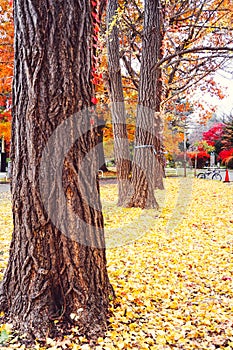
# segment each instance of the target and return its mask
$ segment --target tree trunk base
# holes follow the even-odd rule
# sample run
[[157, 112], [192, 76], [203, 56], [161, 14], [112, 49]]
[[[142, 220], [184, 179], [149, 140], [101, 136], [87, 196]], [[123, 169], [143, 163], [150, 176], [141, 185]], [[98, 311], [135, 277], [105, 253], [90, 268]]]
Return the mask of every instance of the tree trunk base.
[[23, 294], [19, 288], [16, 293], [10, 289], [8, 284], [9, 280], [8, 269], [0, 288], [0, 311], [4, 311], [4, 315], [1, 320], [3, 324], [8, 322], [13, 327], [12, 332], [17, 332], [17, 336], [22, 337], [22, 344], [32, 345], [36, 341], [45, 342], [48, 337], [53, 339], [62, 338], [66, 336], [72, 336], [72, 327], [76, 327], [78, 336], [84, 336], [89, 340], [95, 341], [99, 337], [104, 337], [107, 330], [108, 320], [110, 313], [108, 309], [109, 305], [109, 300], [115, 299], [115, 293], [113, 288], [109, 281], [104, 285], [104, 290], [100, 290], [99, 295], [95, 295], [86, 294], [81, 297], [79, 291], [72, 290], [72, 292], [67, 291], [62, 298], [62, 293], [56, 295], [52, 293], [50, 288], [47, 288], [42, 292], [34, 297]]
[[136, 207], [134, 208], [149, 209], [154, 209], [158, 210], [159, 208], [159, 206], [156, 200], [155, 199], [151, 202], [147, 201], [146, 203], [139, 198], [132, 198], [129, 202], [125, 203], [124, 207], [125, 206], [127, 208], [131, 208]]
[[45, 315], [40, 315], [36, 312], [28, 316], [27, 320], [24, 320], [20, 317], [15, 316], [12, 312], [8, 312], [2, 317], [0, 319], [1, 324], [12, 324], [12, 333], [16, 332], [20, 343], [31, 347], [31, 346], [35, 345], [35, 340], [41, 344], [45, 343], [47, 338], [50, 338], [56, 340], [62, 340], [68, 337], [73, 337], [74, 329], [75, 327], [77, 336], [85, 336], [90, 341], [95, 342], [100, 337], [104, 337], [108, 327], [108, 319], [111, 313], [107, 314], [100, 310], [99, 309], [97, 314], [95, 309], [94, 313], [90, 311], [85, 313], [79, 318], [74, 317], [74, 319], [71, 318], [72, 314], [70, 315], [65, 314], [59, 319], [51, 320]]
[[154, 194], [154, 192], [151, 188], [150, 192], [148, 189], [145, 191], [137, 191], [139, 192], [134, 191], [133, 193], [128, 193], [128, 196], [124, 203], [121, 205], [127, 208], [132, 208], [134, 207], [144, 209], [154, 209], [158, 210], [159, 208], [159, 206], [156, 200]]

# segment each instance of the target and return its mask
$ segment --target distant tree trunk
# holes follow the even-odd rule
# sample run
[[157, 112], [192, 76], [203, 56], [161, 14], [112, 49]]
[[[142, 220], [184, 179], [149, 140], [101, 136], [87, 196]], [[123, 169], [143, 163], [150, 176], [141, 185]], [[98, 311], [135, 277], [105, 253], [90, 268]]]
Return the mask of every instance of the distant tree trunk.
[[142, 49], [142, 55], [139, 90], [136, 125], [135, 148], [133, 161], [132, 182], [132, 188], [129, 192], [127, 207], [155, 208], [158, 206], [153, 191], [155, 187], [163, 188], [162, 180], [163, 174], [163, 170], [161, 148], [161, 120], [160, 115], [161, 89], [161, 69], [153, 70], [156, 62], [161, 58], [162, 40], [162, 22], [160, 2], [157, 0], [145, 0], [144, 27]]
[[108, 38], [107, 42], [108, 56], [108, 60], [109, 82], [108, 87], [110, 96], [114, 139], [114, 150], [116, 167], [118, 184], [118, 205], [122, 205], [125, 201], [125, 200], [129, 185], [129, 177], [131, 166], [129, 144], [127, 135], [126, 120], [126, 116], [123, 91], [120, 62], [119, 45], [117, 22], [115, 16], [117, 15], [118, 1], [116, 0], [108, 1], [107, 12], [107, 18]]
[[[13, 217], [14, 227], [8, 266], [1, 286], [0, 299], [0, 306], [17, 329], [39, 339], [43, 339], [52, 334], [53, 327], [61, 327], [64, 335], [72, 323], [77, 324], [81, 333], [91, 338], [102, 335], [106, 329], [109, 299], [111, 288], [107, 275], [102, 216], [97, 178], [98, 163], [95, 150], [97, 139], [93, 117], [85, 108], [90, 106], [93, 90], [91, 83], [92, 55], [92, 9], [90, 0], [76, 1], [47, 1], [14, 0], [15, 30], [15, 68], [13, 96], [12, 153], [12, 177]], [[57, 157], [64, 144], [68, 145], [73, 137], [74, 143], [62, 160]], [[63, 130], [64, 125], [63, 137], [54, 144], [48, 143], [59, 128]], [[65, 216], [69, 211], [77, 221], [69, 222]], [[57, 162], [61, 162], [62, 174], [56, 172]], [[54, 158], [43, 158], [45, 148], [48, 155], [54, 154]], [[41, 178], [42, 169], [50, 169], [52, 173], [46, 173]], [[82, 166], [84, 161], [88, 163], [88, 170], [84, 171]], [[72, 115], [69, 131], [64, 122], [69, 122]], [[77, 141], [75, 137], [76, 127], [79, 132]], [[62, 189], [58, 188], [58, 184], [63, 184]], [[55, 325], [54, 320], [62, 321]], [[64, 192], [66, 201], [62, 202]]]
[[104, 152], [103, 141], [104, 133], [103, 135], [103, 130], [105, 126], [106, 123], [105, 122], [103, 119], [98, 118], [98, 124], [97, 128], [98, 132], [98, 137], [99, 153], [98, 151], [99, 159], [99, 170], [101, 170], [104, 172], [108, 172], [108, 169], [106, 165]]

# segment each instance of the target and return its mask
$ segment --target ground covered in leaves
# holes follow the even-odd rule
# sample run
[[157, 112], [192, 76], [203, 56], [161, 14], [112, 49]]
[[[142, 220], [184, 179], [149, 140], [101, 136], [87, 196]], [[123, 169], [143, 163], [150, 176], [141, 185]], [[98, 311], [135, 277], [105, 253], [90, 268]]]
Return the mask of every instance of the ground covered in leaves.
[[[105, 338], [99, 338], [95, 349], [185, 349], [223, 349], [228, 350], [233, 349], [233, 201], [233, 184], [204, 180], [193, 179], [167, 178], [165, 182], [165, 190], [156, 192], [161, 211], [117, 208], [117, 189], [115, 184], [100, 186], [105, 220], [108, 266], [109, 276], [117, 296], [112, 307], [113, 315], [110, 320], [110, 326]], [[11, 219], [9, 194], [1, 194], [0, 204], [0, 279], [6, 266], [12, 225]], [[83, 349], [87, 350], [91, 348], [86, 339], [75, 336], [75, 329], [73, 335], [60, 342], [48, 339], [46, 349]], [[9, 325], [2, 325], [0, 329], [0, 348], [20, 348], [20, 342], [11, 337]]]

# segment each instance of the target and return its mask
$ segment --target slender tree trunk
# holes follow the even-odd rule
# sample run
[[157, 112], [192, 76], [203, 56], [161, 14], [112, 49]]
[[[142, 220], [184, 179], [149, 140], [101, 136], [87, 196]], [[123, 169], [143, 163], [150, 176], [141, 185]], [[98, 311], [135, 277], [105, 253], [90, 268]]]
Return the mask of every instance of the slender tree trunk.
[[126, 116], [122, 83], [119, 50], [119, 43], [117, 23], [116, 19], [118, 4], [118, 0], [108, 1], [107, 14], [108, 42], [107, 40], [108, 58], [109, 82], [109, 92], [110, 96], [114, 138], [114, 150], [118, 184], [118, 205], [122, 205], [125, 201], [129, 185], [129, 177], [131, 166], [129, 144], [127, 135], [126, 120]]
[[[98, 65], [99, 63], [97, 60], [98, 52], [97, 54], [98, 48], [98, 33], [100, 29], [99, 24], [101, 21], [102, 16], [106, 9], [107, 1], [108, 0], [99, 0], [96, 4], [94, 11], [94, 18], [93, 16], [94, 24], [94, 34], [95, 32], [94, 38], [93, 57], [94, 55], [95, 59], [93, 63], [93, 73], [98, 69]], [[99, 164], [98, 169], [104, 172], [108, 171], [105, 161], [103, 142], [103, 130], [105, 125], [105, 121], [101, 118], [97, 118], [97, 122], [98, 144], [98, 152]]]
[[98, 119], [98, 125], [97, 129], [98, 133], [98, 137], [99, 153], [98, 151], [99, 159], [99, 170], [101, 170], [104, 172], [108, 172], [108, 169], [106, 165], [104, 151], [103, 143], [103, 139], [104, 135], [103, 134], [103, 130], [106, 124], [104, 120], [99, 118]]
[[136, 124], [135, 149], [133, 161], [132, 184], [132, 188], [128, 194], [128, 200], [127, 207], [155, 208], [158, 206], [153, 191], [155, 187], [163, 188], [162, 180], [163, 174], [163, 170], [161, 148], [161, 120], [160, 115], [161, 83], [161, 74], [160, 69], [153, 71], [153, 67], [159, 59], [161, 55], [162, 39], [162, 22], [160, 4], [159, 0], [145, 0], [144, 27], [142, 50], [142, 55], [139, 90]]
[[[106, 267], [106, 260], [104, 244], [103, 223], [96, 172], [99, 168], [95, 150], [97, 136], [92, 113], [84, 108], [90, 107], [93, 90], [91, 83], [92, 51], [92, 29], [91, 4], [89, 0], [63, 2], [59, 1], [48, 1], [14, 0], [15, 28], [15, 70], [13, 92], [12, 159], [12, 187], [14, 229], [8, 265], [1, 287], [0, 306], [17, 329], [40, 339], [45, 339], [55, 326], [54, 320], [61, 320], [55, 327], [63, 327], [64, 335], [72, 322], [79, 325], [80, 332], [91, 338], [101, 335], [106, 329], [110, 288]], [[82, 164], [88, 164], [88, 170]], [[64, 153], [64, 159], [59, 157]]]

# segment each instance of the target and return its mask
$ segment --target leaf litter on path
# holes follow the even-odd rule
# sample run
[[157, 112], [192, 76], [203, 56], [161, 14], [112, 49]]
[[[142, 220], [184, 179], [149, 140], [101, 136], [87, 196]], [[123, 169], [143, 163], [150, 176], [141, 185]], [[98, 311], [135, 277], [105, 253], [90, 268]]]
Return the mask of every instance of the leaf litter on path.
[[[185, 349], [223, 349], [228, 350], [233, 349], [233, 248], [233, 185], [219, 182], [193, 179], [189, 188], [178, 178], [167, 178], [165, 182], [165, 191], [156, 191], [160, 204], [159, 213], [154, 210], [142, 211], [136, 208], [130, 209], [118, 208], [116, 204], [117, 198], [117, 185], [101, 185], [101, 194], [107, 235], [118, 232], [117, 240], [110, 237], [107, 254], [109, 276], [117, 296], [111, 305], [112, 315], [109, 328], [105, 338], [99, 338], [95, 349]], [[6, 265], [12, 227], [9, 196], [1, 200], [0, 215], [0, 251], [4, 253], [0, 256], [1, 274]], [[93, 349], [84, 338], [80, 338], [74, 333], [67, 348], [80, 349]], [[135, 234], [128, 238], [119, 240], [120, 233], [125, 236], [129, 227], [135, 227]], [[47, 348], [60, 349], [59, 344], [53, 346], [48, 344]], [[147, 220], [142, 220], [145, 215]]]

